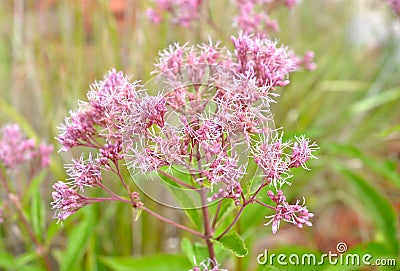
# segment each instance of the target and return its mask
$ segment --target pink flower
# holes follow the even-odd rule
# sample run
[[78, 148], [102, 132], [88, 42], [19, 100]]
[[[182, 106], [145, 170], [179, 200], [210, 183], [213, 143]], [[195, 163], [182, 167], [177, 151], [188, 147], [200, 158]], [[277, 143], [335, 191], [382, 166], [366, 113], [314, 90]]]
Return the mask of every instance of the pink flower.
[[274, 193], [272, 191], [268, 191], [268, 196], [274, 201], [276, 205], [275, 210], [275, 215], [266, 216], [266, 218], [271, 218], [271, 220], [264, 225], [272, 224], [272, 231], [274, 235], [279, 228], [280, 223], [282, 220], [291, 223], [299, 228], [303, 228], [303, 225], [312, 226], [312, 223], [308, 220], [314, 216], [314, 213], [309, 213], [306, 206], [304, 204], [300, 205], [298, 200], [295, 205], [291, 205], [287, 202], [285, 197], [280, 189], [275, 197]]
[[299, 59], [300, 58], [297, 58], [298, 66], [303, 66], [306, 70], [311, 71], [315, 70], [317, 66], [317, 65], [314, 61], [314, 56], [315, 56], [314, 52], [310, 51], [307, 51], [303, 58]]
[[266, 140], [255, 148], [253, 151], [254, 155], [254, 160], [258, 166], [264, 173], [264, 177], [267, 183], [271, 183], [275, 188], [281, 187], [283, 184], [287, 183], [287, 180], [290, 176], [288, 172], [288, 167], [284, 150], [288, 145], [287, 143], [282, 143], [281, 137], [277, 137], [270, 140]]
[[70, 183], [73, 187], [77, 187], [82, 191], [85, 186], [89, 187], [96, 186], [101, 180], [101, 169], [98, 162], [92, 158], [92, 155], [90, 154], [88, 159], [85, 161], [82, 155], [79, 160], [75, 159], [72, 160], [72, 164], [66, 165], [66, 170], [69, 177]]
[[53, 209], [56, 209], [55, 217], [59, 220], [64, 220], [77, 211], [81, 208], [88, 204], [86, 198], [80, 195], [73, 189], [69, 187], [63, 181], [59, 181], [53, 185], [54, 192], [52, 192], [53, 201], [51, 204]]
[[101, 165], [105, 165], [109, 166], [109, 162], [111, 161], [114, 163], [118, 163], [118, 160], [120, 160], [124, 158], [124, 154], [122, 152], [123, 148], [122, 147], [122, 142], [119, 140], [114, 143], [110, 142], [104, 144], [104, 146], [99, 149], [99, 156], [98, 161]]
[[252, 74], [256, 78], [258, 86], [266, 87], [273, 90], [277, 87], [282, 87], [290, 83], [287, 77], [290, 73], [297, 70], [297, 66], [292, 55], [293, 53], [285, 47], [277, 47], [277, 42], [268, 39], [250, 35], [241, 32], [237, 37], [232, 37], [232, 41], [235, 49], [235, 54], [237, 61], [236, 69], [240, 73], [244, 75]]
[[43, 143], [38, 146], [36, 146], [34, 139], [30, 139], [25, 136], [17, 124], [9, 124], [1, 128], [0, 134], [0, 163], [3, 163], [6, 168], [11, 170], [16, 168], [26, 162], [34, 161], [38, 158], [40, 161], [40, 165], [43, 169], [49, 165], [49, 157], [53, 149], [53, 146]]
[[70, 117], [65, 118], [65, 123], [59, 126], [60, 133], [57, 139], [62, 146], [61, 151], [65, 152], [72, 148], [76, 146], [83, 145], [87, 142], [91, 142], [93, 136], [96, 132], [95, 125], [99, 119], [94, 115], [92, 110], [88, 109], [80, 109], [80, 111], [70, 113]]
[[35, 143], [33, 139], [27, 139], [17, 124], [10, 124], [5, 126], [1, 129], [0, 142], [0, 162], [4, 164], [7, 169], [13, 169], [26, 162], [32, 159], [35, 155]]
[[307, 169], [306, 165], [304, 164], [311, 158], [317, 158], [311, 153], [314, 151], [319, 148], [318, 147], [315, 142], [311, 144], [310, 145], [310, 140], [306, 138], [303, 136], [299, 137], [295, 137], [296, 141], [298, 142], [294, 142], [292, 149], [292, 154], [290, 160], [289, 167], [297, 167], [301, 166], [306, 169]]

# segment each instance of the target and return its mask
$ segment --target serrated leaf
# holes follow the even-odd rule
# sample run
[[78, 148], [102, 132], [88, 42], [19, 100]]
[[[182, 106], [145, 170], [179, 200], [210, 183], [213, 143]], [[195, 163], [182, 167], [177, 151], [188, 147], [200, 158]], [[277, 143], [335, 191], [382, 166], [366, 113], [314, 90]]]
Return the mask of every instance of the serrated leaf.
[[238, 257], [243, 257], [247, 255], [248, 251], [243, 240], [241, 238], [236, 232], [232, 232], [232, 233], [227, 234], [218, 240], [216, 240], [221, 246], [223, 248], [229, 251]]
[[107, 257], [105, 256], [100, 258], [100, 261], [106, 265], [110, 270], [117, 271], [149, 271], [160, 270], [167, 271], [188, 270], [194, 266], [188, 261], [184, 255], [175, 255], [161, 254], [163, 255], [145, 256], [137, 258], [127, 257]]

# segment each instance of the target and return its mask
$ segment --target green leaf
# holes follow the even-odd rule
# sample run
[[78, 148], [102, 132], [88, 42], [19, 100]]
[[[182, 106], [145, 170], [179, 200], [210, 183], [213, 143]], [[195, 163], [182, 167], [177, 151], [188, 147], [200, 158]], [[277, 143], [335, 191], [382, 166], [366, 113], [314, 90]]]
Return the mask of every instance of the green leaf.
[[[160, 178], [162, 178], [167, 184], [165, 185], [174, 196], [177, 201], [183, 206], [187, 207], [188, 206], [193, 206], [193, 208], [197, 205], [195, 203], [193, 200], [189, 195], [185, 193], [185, 190], [175, 189], [173, 188], [179, 187], [176, 183], [171, 180], [167, 177], [161, 174], [159, 174]], [[188, 209], [184, 209], [184, 211], [187, 216], [196, 228], [197, 230], [201, 229], [202, 225], [202, 224], [199, 212], [197, 209]], [[191, 190], [189, 191], [193, 192], [195, 191]]]
[[181, 247], [182, 251], [183, 251], [190, 262], [194, 265], [195, 265], [196, 259], [193, 246], [190, 240], [186, 238], [183, 238], [181, 242]]
[[229, 217], [233, 212], [233, 211], [238, 209], [237, 205], [236, 207], [233, 201], [229, 200], [222, 200], [220, 209], [219, 216], [217, 220], [217, 229], [216, 234], [221, 233], [226, 228], [222, 227], [226, 224], [226, 226], [228, 226], [230, 222], [230, 218]]
[[360, 150], [353, 146], [340, 144], [332, 144], [328, 147], [336, 153], [345, 154], [354, 158], [359, 158], [368, 169], [385, 178], [389, 181], [394, 185], [400, 188], [400, 176], [397, 172], [397, 167], [392, 165], [394, 164], [390, 161], [381, 161], [369, 156], [363, 154]]
[[222, 248], [229, 251], [235, 255], [239, 257], [243, 257], [247, 255], [248, 251], [243, 240], [241, 238], [236, 232], [232, 232], [232, 233], [227, 234], [220, 239], [215, 241], [220, 244]]
[[250, 183], [250, 187], [249, 190], [250, 194], [254, 194], [260, 187], [263, 183], [263, 178], [258, 176], [257, 176], [253, 178]]
[[61, 271], [65, 271], [74, 270], [74, 266], [82, 259], [84, 255], [86, 250], [86, 246], [91, 236], [95, 232], [93, 229], [95, 222], [94, 216], [91, 208], [87, 207], [86, 206], [84, 220], [79, 223], [72, 231], [69, 235], [67, 240], [68, 240], [66, 251], [63, 253], [61, 261]]
[[29, 184], [24, 194], [24, 204], [29, 204], [29, 201], [30, 203], [32, 197], [39, 191], [39, 187], [44, 180], [47, 174], [47, 172], [48, 171], [44, 170], [39, 173], [39, 174], [35, 176]]
[[193, 267], [191, 263], [188, 261], [184, 255], [173, 255], [163, 254], [161, 255], [145, 256], [137, 258], [127, 257], [110, 257], [104, 256], [100, 258], [100, 261], [106, 265], [110, 270], [117, 271], [150, 271], [159, 270], [168, 271], [187, 270]]
[[399, 100], [400, 98], [400, 89], [399, 87], [381, 92], [376, 95], [368, 97], [368, 98], [361, 100], [353, 105], [351, 109], [352, 113], [359, 114], [359, 113], [363, 113], [383, 105], [384, 104], [393, 101]]
[[4, 252], [0, 253], [0, 267], [6, 269], [14, 269], [15, 267], [15, 262], [13, 256], [8, 253]]
[[30, 216], [31, 224], [33, 228], [35, 235], [41, 240], [44, 238], [46, 217], [45, 210], [44, 202], [42, 197], [41, 196], [40, 191], [37, 191], [34, 195], [32, 199], [31, 206], [31, 211]]
[[367, 183], [362, 177], [347, 169], [339, 167], [339, 170], [344, 174], [351, 183], [357, 190], [360, 199], [363, 203], [365, 207], [365, 212], [369, 213], [372, 220], [376, 225], [378, 229], [383, 236], [383, 238], [388, 245], [393, 255], [398, 255], [399, 251], [399, 242], [397, 238], [397, 219], [396, 214], [392, 206], [388, 201], [382, 194], [378, 192], [376, 188]]
[[209, 253], [207, 247], [201, 244], [196, 242], [197, 243], [194, 243], [193, 247], [195, 258], [195, 263], [198, 264], [210, 258]]

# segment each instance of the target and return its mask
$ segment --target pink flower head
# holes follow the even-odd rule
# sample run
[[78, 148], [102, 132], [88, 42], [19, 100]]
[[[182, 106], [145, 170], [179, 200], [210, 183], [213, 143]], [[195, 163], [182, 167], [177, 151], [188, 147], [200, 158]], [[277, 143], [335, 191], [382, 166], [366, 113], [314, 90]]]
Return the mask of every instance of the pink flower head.
[[4, 164], [5, 167], [9, 169], [13, 169], [17, 167], [27, 161], [31, 160], [35, 155], [35, 143], [33, 139], [27, 139], [17, 124], [10, 124], [5, 126], [1, 129], [0, 142], [0, 162]]
[[92, 85], [90, 90], [87, 95], [90, 106], [89, 110], [93, 112], [92, 115], [96, 117], [96, 124], [98, 124], [104, 128], [112, 129], [114, 128], [118, 129], [118, 125], [125, 120], [124, 118], [130, 110], [131, 106], [136, 104], [139, 99], [140, 89], [139, 81], [130, 82], [130, 77], [119, 71], [118, 73], [114, 68], [105, 75], [103, 80]]
[[315, 56], [314, 52], [310, 51], [307, 51], [303, 58], [298, 58], [297, 56], [294, 58], [297, 58], [297, 65], [299, 66], [303, 66], [306, 70], [311, 71], [315, 70], [317, 68], [317, 64], [314, 61], [314, 56]]
[[253, 150], [254, 154], [254, 160], [258, 166], [264, 173], [264, 177], [267, 183], [271, 183], [275, 188], [281, 187], [286, 181], [290, 176], [288, 172], [288, 166], [286, 160], [286, 156], [284, 150], [288, 144], [281, 141], [281, 137], [276, 137], [269, 142], [266, 140], [258, 146]]
[[55, 217], [59, 220], [64, 220], [81, 208], [88, 204], [86, 198], [80, 195], [73, 189], [63, 182], [59, 181], [53, 185], [54, 192], [52, 192], [53, 202], [51, 203], [53, 209], [56, 209]]
[[271, 218], [271, 220], [264, 225], [272, 224], [272, 231], [274, 235], [279, 228], [281, 220], [291, 223], [295, 225], [299, 228], [303, 228], [303, 225], [312, 226], [312, 223], [308, 220], [314, 216], [314, 213], [309, 213], [306, 206], [304, 204], [300, 205], [298, 200], [295, 205], [290, 205], [286, 200], [286, 199], [283, 195], [282, 191], [279, 190], [275, 197], [272, 191], [268, 192], [269, 197], [276, 203], [275, 214], [270, 216], [266, 216], [266, 218]]
[[124, 156], [122, 152], [123, 148], [122, 147], [122, 142], [119, 140], [114, 143], [110, 142], [104, 144], [99, 150], [99, 156], [98, 160], [101, 165], [105, 165], [109, 166], [109, 162], [118, 163], [118, 161], [124, 158]]
[[292, 153], [289, 165], [289, 167], [297, 167], [301, 166], [306, 169], [307, 169], [306, 165], [304, 164], [311, 158], [317, 158], [311, 153], [314, 151], [319, 148], [318, 147], [315, 142], [311, 144], [310, 145], [310, 140], [306, 138], [303, 136], [299, 137], [295, 137], [296, 141], [298, 142], [294, 142], [292, 149]]
[[290, 73], [296, 71], [297, 67], [296, 63], [292, 56], [293, 53], [285, 47], [277, 47], [277, 42], [268, 39], [250, 35], [241, 32], [238, 37], [232, 37], [232, 41], [235, 48], [235, 54], [237, 61], [236, 70], [243, 75], [252, 74], [256, 78], [258, 87], [259, 86], [267, 87], [273, 90], [277, 87], [282, 87], [290, 83], [287, 77]]
[[98, 120], [90, 109], [80, 109], [80, 111], [75, 112], [71, 112], [69, 117], [65, 119], [65, 124], [59, 126], [60, 133], [57, 139], [62, 146], [61, 151], [65, 152], [74, 147], [85, 143], [91, 141], [92, 136], [96, 133], [95, 125]]
[[159, 158], [156, 152], [148, 148], [142, 148], [142, 146], [132, 146], [130, 149], [130, 154], [126, 155], [127, 159], [127, 168], [136, 172], [136, 174], [142, 174], [153, 171], [164, 165], [168, 165], [168, 163]]
[[91, 153], [86, 161], [82, 155], [79, 160], [74, 158], [71, 165], [66, 165], [66, 170], [69, 177], [70, 183], [73, 187], [77, 187], [82, 191], [85, 186], [89, 187], [96, 186], [101, 180], [101, 169], [97, 161], [93, 159]]

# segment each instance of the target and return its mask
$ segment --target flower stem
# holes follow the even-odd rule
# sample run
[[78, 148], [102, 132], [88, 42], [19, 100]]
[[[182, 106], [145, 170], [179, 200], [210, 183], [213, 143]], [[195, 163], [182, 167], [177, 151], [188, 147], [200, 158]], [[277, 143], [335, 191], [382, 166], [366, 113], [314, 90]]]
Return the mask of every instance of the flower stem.
[[244, 206], [241, 206], [239, 211], [236, 215], [234, 219], [229, 226], [225, 229], [223, 233], [222, 233], [216, 238], [214, 239], [218, 240], [222, 238], [225, 234], [229, 232], [229, 231], [236, 223], [240, 217], [244, 209]]
[[167, 177], [178, 184], [179, 184], [187, 188], [194, 190], [198, 189], [197, 188], [186, 183], [173, 176], [162, 170], [159, 169], [156, 171]]
[[0, 174], [0, 178], [4, 184], [4, 188], [6, 191], [10, 200], [13, 202], [17, 212], [17, 215], [27, 231], [30, 238], [37, 248], [37, 252], [41, 257], [44, 263], [45, 267], [47, 271], [51, 271], [53, 270], [51, 266], [50, 261], [45, 248], [42, 243], [38, 240], [22, 209], [20, 198], [14, 194], [7, 182], [4, 172], [4, 170], [1, 170]]
[[160, 215], [157, 213], [143, 206], [142, 205], [141, 209], [151, 215], [162, 221], [189, 232], [201, 238], [205, 239], [206, 237], [205, 235], [199, 232], [187, 227], [180, 224], [165, 217]]
[[218, 218], [222, 203], [222, 201], [221, 199], [218, 203], [217, 209], [214, 217], [212, 225], [212, 229], [215, 229], [217, 221], [218, 221]]
[[204, 221], [204, 228], [205, 234], [204, 238], [206, 242], [211, 262], [212, 267], [215, 267], [217, 262], [216, 260], [213, 242], [211, 240], [213, 236], [213, 232], [211, 223], [210, 222], [209, 211], [207, 203], [207, 199], [206, 190], [201, 190], [200, 193], [202, 204], [203, 205], [202, 210]]

